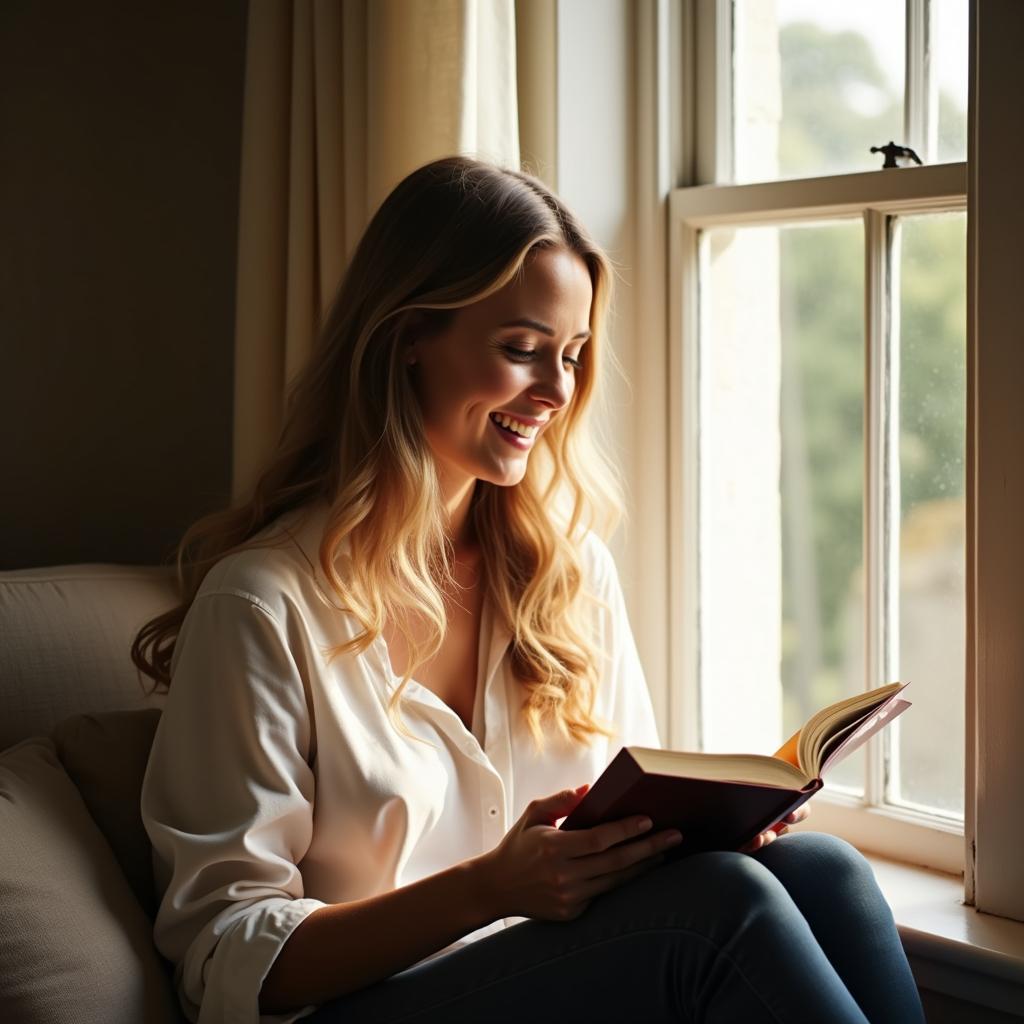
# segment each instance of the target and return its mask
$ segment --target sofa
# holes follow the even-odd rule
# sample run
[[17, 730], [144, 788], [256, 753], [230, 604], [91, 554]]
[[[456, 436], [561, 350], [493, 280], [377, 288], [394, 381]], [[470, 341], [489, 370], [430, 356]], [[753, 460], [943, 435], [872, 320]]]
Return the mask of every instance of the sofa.
[[157, 906], [149, 843], [138, 812], [141, 784], [163, 697], [147, 694], [152, 682], [137, 673], [128, 653], [133, 636], [145, 621], [176, 603], [172, 571], [163, 568], [81, 565], [0, 573], [0, 894], [0, 1020], [20, 1024], [134, 1024], [184, 1021], [173, 988], [171, 967], [152, 945], [152, 925]]

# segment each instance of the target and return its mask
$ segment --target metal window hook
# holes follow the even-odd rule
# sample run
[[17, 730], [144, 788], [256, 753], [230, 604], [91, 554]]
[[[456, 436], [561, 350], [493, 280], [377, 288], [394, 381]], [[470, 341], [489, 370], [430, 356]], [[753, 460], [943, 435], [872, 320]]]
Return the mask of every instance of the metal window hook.
[[909, 158], [915, 161], [918, 165], [922, 165], [922, 161], [911, 148], [898, 145], [891, 140], [888, 144], [880, 147], [872, 146], [870, 152], [875, 153], [882, 152], [885, 157], [883, 164], [883, 169], [896, 168], [900, 166], [896, 161], [898, 157]]

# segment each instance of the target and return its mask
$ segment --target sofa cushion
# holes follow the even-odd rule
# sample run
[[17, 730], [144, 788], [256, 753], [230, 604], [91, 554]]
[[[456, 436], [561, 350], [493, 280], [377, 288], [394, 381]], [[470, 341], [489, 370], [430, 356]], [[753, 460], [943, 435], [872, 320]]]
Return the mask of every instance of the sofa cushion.
[[157, 708], [72, 716], [59, 723], [52, 734], [63, 767], [77, 788], [90, 814], [111, 847], [121, 869], [135, 896], [150, 918], [155, 917], [158, 904], [154, 883], [151, 845], [143, 825], [140, 810], [141, 786], [160, 713]]
[[163, 705], [163, 695], [152, 693], [152, 680], [140, 676], [130, 658], [130, 645], [142, 624], [178, 603], [172, 569], [93, 564], [0, 572], [0, 708], [0, 749], [29, 737], [48, 734], [57, 723], [72, 714]]
[[0, 753], [0, 951], [4, 982], [0, 989], [0, 1020], [31, 1024], [107, 1024], [124, 1021], [177, 1022], [181, 1020], [167, 970], [152, 941], [151, 924], [134, 897], [112, 853], [59, 760], [51, 738], [31, 738]]

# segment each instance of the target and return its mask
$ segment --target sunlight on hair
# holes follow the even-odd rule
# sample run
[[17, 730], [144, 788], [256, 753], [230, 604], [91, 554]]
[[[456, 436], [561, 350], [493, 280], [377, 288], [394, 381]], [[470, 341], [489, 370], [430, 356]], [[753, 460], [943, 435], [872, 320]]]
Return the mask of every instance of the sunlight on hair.
[[[591, 424], [605, 362], [621, 374], [604, 334], [615, 273], [607, 257], [568, 208], [534, 176], [455, 156], [432, 162], [408, 175], [379, 207], [355, 250], [308, 362], [290, 387], [280, 440], [247, 501], [199, 520], [184, 535], [177, 554], [180, 605], [143, 626], [132, 646], [133, 662], [159, 686], [169, 687], [174, 645], [186, 615], [212, 565], [235, 551], [290, 543], [273, 524], [284, 514], [321, 500], [332, 508], [319, 549], [320, 568], [333, 593], [324, 597], [359, 624], [363, 632], [325, 653], [328, 658], [362, 653], [392, 621], [413, 654], [387, 709], [397, 730], [414, 739], [400, 718], [400, 696], [417, 669], [439, 652], [448, 629], [442, 589], [452, 584], [453, 555], [434, 460], [424, 436], [419, 407], [401, 359], [401, 342], [418, 324], [443, 325], [451, 310], [480, 300], [510, 282], [536, 247], [563, 246], [585, 262], [593, 288], [587, 355], [570, 402], [539, 438], [521, 482], [508, 488], [477, 480], [469, 515], [482, 545], [482, 585], [513, 638], [509, 662], [523, 692], [522, 713], [539, 751], [550, 733], [579, 744], [612, 731], [594, 716], [600, 659], [590, 629], [595, 598], [584, 589], [578, 551], [588, 531], [607, 541], [624, 514], [620, 478]], [[418, 645], [408, 625], [409, 617], [427, 621], [430, 637]]]

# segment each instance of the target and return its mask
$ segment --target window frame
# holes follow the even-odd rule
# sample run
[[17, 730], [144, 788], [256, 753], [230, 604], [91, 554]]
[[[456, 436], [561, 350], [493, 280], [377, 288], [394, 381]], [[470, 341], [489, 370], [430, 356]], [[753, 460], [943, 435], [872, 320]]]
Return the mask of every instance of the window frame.
[[[668, 500], [668, 481], [691, 471], [669, 459], [666, 444], [678, 442], [684, 412], [678, 401], [688, 382], [678, 380], [680, 354], [669, 347], [667, 316], [688, 297], [672, 287], [668, 267], [669, 194], [677, 187], [695, 185], [694, 0], [618, 0], [612, 4], [557, 0], [556, 168], [551, 180], [628, 271], [618, 287], [610, 336], [630, 382], [612, 380], [602, 422], [623, 440], [615, 450], [629, 494], [628, 519], [611, 541], [663, 741], [668, 742], [669, 701], [679, 711], [678, 664], [669, 666], [670, 641], [686, 623], [680, 603], [669, 604], [670, 578], [681, 569], [681, 508]], [[967, 658], [965, 717], [966, 762], [971, 775], [966, 787], [964, 901], [979, 912], [1024, 921], [1024, 818], [1018, 813], [1024, 756], [1020, 725], [1024, 720], [1024, 636], [1019, 620], [1024, 598], [1024, 414], [1018, 383], [1024, 379], [1024, 349], [1020, 337], [1020, 240], [1024, 235], [1019, 169], [1024, 163], [1024, 110], [1012, 100], [1019, 95], [1019, 39], [1024, 37], [1024, 6], [1016, 0], [970, 2], [968, 145]], [[1002, 920], [916, 903], [909, 934], [935, 980], [935, 963], [949, 964], [947, 935], [977, 967], [976, 955], [992, 965], [989, 979], [1006, 978], [1006, 960], [989, 950], [1013, 950], [1017, 931]], [[594, 145], [607, 152], [610, 166], [594, 179]], [[607, 96], [610, 81], [621, 103], [595, 104], [594, 95]], [[933, 907], [950, 926], [931, 931]], [[620, 139], [628, 140], [628, 164], [619, 151]], [[821, 826], [818, 812], [808, 824]], [[943, 955], [929, 960], [928, 948]]]
[[[669, 631], [669, 678], [676, 681], [669, 695], [668, 745], [697, 748], [700, 720], [697, 537], [698, 526], [697, 421], [687, 411], [699, 408], [697, 370], [699, 237], [703, 228], [806, 221], [862, 216], [865, 229], [865, 554], [869, 593], [877, 593], [884, 555], [873, 494], [883, 462], [878, 360], [886, 342], [883, 299], [886, 286], [887, 218], [893, 215], [968, 209], [968, 169], [966, 162], [749, 184], [720, 184], [732, 177], [731, 90], [732, 58], [731, 0], [684, 0], [680, 15], [684, 54], [690, 58], [682, 129], [687, 165], [683, 177], [694, 185], [670, 190], [668, 208], [669, 288], [669, 524], [673, 545], [669, 583], [670, 621], [683, 627]], [[966, 825], [882, 803], [882, 752], [877, 740], [870, 745], [864, 800], [825, 791], [816, 798], [812, 827], [835, 833], [874, 853], [952, 873], [963, 873], [971, 834], [974, 781], [971, 735], [967, 735]], [[923, 73], [929, 36], [929, 4], [924, 0], [908, 0], [905, 120], [907, 144], [920, 149], [934, 129], [919, 109], [927, 89]], [[872, 680], [882, 667], [880, 602], [869, 599], [866, 610], [866, 670]], [[971, 425], [968, 419], [968, 492], [971, 484]], [[968, 573], [972, 565], [969, 536]]]

